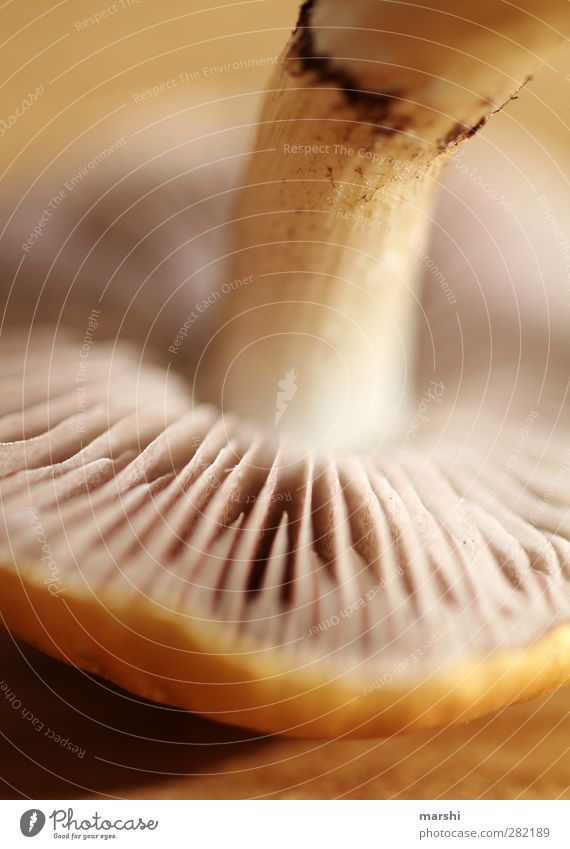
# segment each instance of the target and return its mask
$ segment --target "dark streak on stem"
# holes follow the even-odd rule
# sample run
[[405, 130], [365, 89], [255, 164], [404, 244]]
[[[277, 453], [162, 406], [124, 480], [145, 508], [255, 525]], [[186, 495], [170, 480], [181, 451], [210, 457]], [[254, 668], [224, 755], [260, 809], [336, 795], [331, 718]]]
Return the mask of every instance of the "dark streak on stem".
[[439, 149], [446, 149], [451, 146], [455, 146], [462, 141], [475, 135], [486, 123], [491, 116], [499, 112], [512, 100], [516, 100], [521, 89], [525, 87], [529, 81], [533, 80], [533, 75], [528, 75], [524, 81], [506, 101], [497, 108], [490, 110], [488, 114], [484, 116], [472, 127], [459, 123], [452, 128], [445, 138], [439, 141]]
[[[314, 45], [313, 32], [311, 22], [311, 12], [317, 0], [307, 0], [301, 8], [298, 22], [293, 35], [293, 43], [287, 61], [292, 64], [287, 68], [293, 76], [312, 72], [321, 83], [334, 85], [342, 95], [347, 103], [359, 113], [362, 119], [376, 124], [375, 133], [389, 135], [407, 128], [411, 120], [402, 114], [396, 115], [394, 107], [402, 100], [402, 92], [396, 89], [384, 92], [376, 92], [361, 89], [355, 79], [347, 72], [335, 67], [331, 57], [323, 54], [318, 54]], [[295, 70], [294, 65], [299, 64], [299, 70]]]
[[[361, 119], [376, 124], [375, 135], [389, 135], [408, 129], [413, 122], [412, 116], [407, 116], [396, 108], [404, 99], [404, 92], [395, 88], [390, 91], [378, 92], [360, 89], [357, 81], [347, 72], [335, 67], [333, 59], [329, 56], [317, 53], [314, 43], [311, 15], [317, 0], [305, 0], [300, 10], [299, 19], [293, 34], [293, 42], [286, 61], [290, 63], [288, 70], [294, 77], [306, 73], [312, 73], [321, 83], [334, 85], [345, 99], [355, 110]], [[490, 116], [501, 110], [505, 104], [498, 108], [492, 109], [472, 127], [459, 123], [454, 126], [445, 137], [438, 142], [437, 151], [441, 152], [475, 135], [485, 124]], [[515, 99], [519, 90], [533, 77], [529, 76], [508, 100]], [[300, 70], [294, 70], [297, 63]]]
[[457, 123], [438, 144], [440, 149], [446, 149], [451, 146], [455, 146], [464, 140], [473, 136], [484, 126], [487, 121], [489, 116], [483, 116], [473, 127], [469, 127], [461, 123]]

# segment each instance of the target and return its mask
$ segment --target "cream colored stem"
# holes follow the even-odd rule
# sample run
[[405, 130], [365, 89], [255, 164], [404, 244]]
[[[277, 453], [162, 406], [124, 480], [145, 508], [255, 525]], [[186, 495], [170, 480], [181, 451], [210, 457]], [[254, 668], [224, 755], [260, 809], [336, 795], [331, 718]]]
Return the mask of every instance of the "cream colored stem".
[[235, 251], [236, 275], [244, 283], [225, 300], [224, 326], [212, 341], [201, 372], [202, 394], [227, 409], [255, 419], [274, 431], [295, 430], [318, 443], [350, 444], [379, 441], [405, 428], [412, 388], [419, 257], [424, 254], [436, 181], [450, 152], [510, 98], [570, 30], [570, 10], [566, 2], [542, 2], [535, 18], [530, 0], [514, 5], [498, 0], [482, 0], [469, 9], [470, 22], [460, 17], [452, 0], [405, 3], [364, 0], [317, 0], [304, 6], [299, 24], [270, 83], [260, 118], [257, 142], [242, 189]]

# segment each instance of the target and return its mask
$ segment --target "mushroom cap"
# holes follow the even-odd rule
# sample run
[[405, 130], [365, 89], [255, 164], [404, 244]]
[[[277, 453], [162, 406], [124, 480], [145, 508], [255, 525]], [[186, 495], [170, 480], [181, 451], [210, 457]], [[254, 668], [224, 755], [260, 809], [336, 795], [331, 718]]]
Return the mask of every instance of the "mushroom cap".
[[192, 709], [231, 723], [299, 735], [376, 734], [464, 719], [562, 682], [569, 667], [567, 513], [562, 503], [568, 483], [552, 492], [552, 475], [566, 447], [538, 413], [522, 420], [523, 402], [507, 421], [486, 411], [475, 435], [465, 439], [476, 412], [472, 398], [449, 400], [444, 382], [431, 384], [432, 420], [415, 445], [366, 457], [305, 452], [296, 444], [270, 441], [264, 433], [204, 405], [194, 405], [179, 378], [141, 359], [134, 348], [95, 343], [89, 351], [87, 374], [77, 395], [82, 339], [49, 328], [35, 330], [28, 341], [21, 332], [2, 334], [0, 358], [10, 376], [4, 383], [1, 420], [2, 618], [12, 632], [56, 657], [99, 674], [147, 698]]

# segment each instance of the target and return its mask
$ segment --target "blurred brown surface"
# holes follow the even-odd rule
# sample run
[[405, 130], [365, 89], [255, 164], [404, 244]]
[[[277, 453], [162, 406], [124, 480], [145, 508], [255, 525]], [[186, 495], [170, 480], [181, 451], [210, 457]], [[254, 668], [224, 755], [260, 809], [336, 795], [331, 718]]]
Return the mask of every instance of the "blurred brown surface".
[[[0, 639], [0, 677], [10, 689], [0, 694], [0, 795], [6, 798], [138, 798], [191, 799], [268, 798], [465, 799], [570, 798], [570, 687], [461, 727], [382, 740], [344, 741], [301, 741], [251, 735], [247, 732], [216, 725], [191, 714], [144, 702], [94, 677], [50, 659], [3, 633]], [[49, 729], [63, 739], [59, 744], [45, 736]], [[65, 746], [65, 740], [80, 750], [78, 755]]]

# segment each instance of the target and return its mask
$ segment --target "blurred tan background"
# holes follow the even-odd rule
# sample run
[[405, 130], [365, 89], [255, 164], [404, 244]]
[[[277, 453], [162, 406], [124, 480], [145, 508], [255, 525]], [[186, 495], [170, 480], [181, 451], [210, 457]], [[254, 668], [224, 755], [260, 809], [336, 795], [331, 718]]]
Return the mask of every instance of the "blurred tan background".
[[[43, 85], [43, 93], [0, 141], [2, 175], [27, 179], [32, 173], [37, 174], [56, 157], [74, 160], [82, 146], [95, 146], [95, 137], [114, 139], [117, 119], [139, 128], [197, 97], [209, 98], [212, 89], [235, 94], [263, 89], [269, 61], [279, 53], [296, 20], [296, 0], [250, 0], [243, 2], [213, 4], [207, 0], [118, 0], [114, 4], [108, 0], [13, 0], [0, 6], [1, 60], [0, 119], [13, 115], [32, 91]], [[147, 89], [175, 78], [178, 85], [144, 101], [137, 97]], [[236, 62], [248, 65], [236, 71], [226, 66]], [[99, 23], [89, 17], [103, 16]], [[187, 83], [178, 78], [187, 73]]]
[[[116, 0], [10, 0], [0, 5], [0, 119], [8, 120], [38, 86], [44, 90], [28, 111], [0, 139], [1, 180], [40, 173], [55, 157], [73, 160], [82, 145], [94, 144], [94, 137], [115, 138], [114, 126], [119, 119], [139, 128], [196, 97], [208, 97], [212, 89], [237, 95], [262, 89], [267, 73], [265, 61], [278, 54], [296, 20], [297, 0], [250, 0], [214, 4], [205, 0]], [[518, 118], [532, 122], [533, 129], [542, 138], [559, 136], [570, 114], [570, 55], [567, 51], [561, 53], [509, 110]], [[137, 94], [187, 73], [190, 79], [159, 95], [136, 103]], [[237, 70], [226, 67], [236, 62], [250, 64]]]

